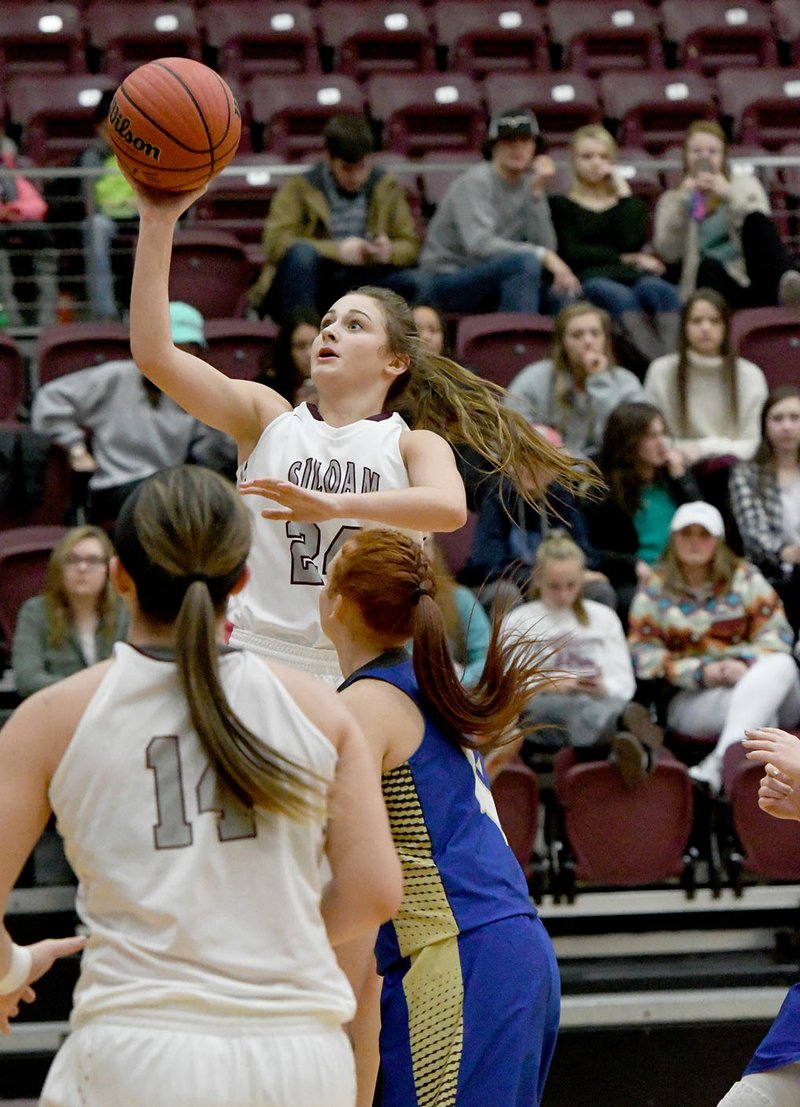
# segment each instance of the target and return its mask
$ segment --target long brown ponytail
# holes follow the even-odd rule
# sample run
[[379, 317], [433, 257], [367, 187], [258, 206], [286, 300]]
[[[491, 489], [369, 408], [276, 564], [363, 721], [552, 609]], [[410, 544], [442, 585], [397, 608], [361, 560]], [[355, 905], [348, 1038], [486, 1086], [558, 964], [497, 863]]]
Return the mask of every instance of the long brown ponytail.
[[603, 487], [598, 470], [584, 459], [577, 459], [552, 445], [517, 411], [507, 405], [507, 391], [446, 357], [428, 353], [422, 346], [411, 309], [400, 296], [384, 288], [364, 287], [357, 290], [382, 305], [391, 353], [409, 358], [409, 370], [399, 378], [388, 392], [385, 407], [389, 410], [402, 407], [415, 428], [428, 429], [441, 435], [456, 449], [471, 446], [487, 464], [489, 471], [505, 475], [525, 499], [535, 502], [541, 499], [548, 484], [554, 482], [575, 493], [585, 493]]
[[191, 721], [218, 777], [238, 799], [299, 820], [324, 810], [323, 783], [314, 773], [276, 751], [244, 725], [228, 703], [220, 678], [217, 623], [231, 588], [240, 577], [250, 546], [250, 522], [247, 510], [228, 482], [208, 469], [197, 466], [183, 466], [157, 474], [145, 481], [121, 510], [114, 536], [120, 560], [136, 585], [138, 605], [151, 622], [176, 625], [176, 665]]

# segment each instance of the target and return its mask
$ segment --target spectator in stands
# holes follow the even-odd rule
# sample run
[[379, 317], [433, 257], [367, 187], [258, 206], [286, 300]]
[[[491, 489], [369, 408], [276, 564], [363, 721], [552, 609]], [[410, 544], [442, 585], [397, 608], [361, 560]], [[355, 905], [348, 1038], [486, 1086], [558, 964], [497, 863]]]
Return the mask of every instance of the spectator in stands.
[[86, 214], [83, 225], [83, 239], [90, 311], [94, 319], [116, 321], [122, 317], [115, 293], [115, 276], [112, 262], [117, 235], [127, 232], [133, 235], [138, 224], [138, 216], [132, 188], [121, 172], [111, 147], [109, 133], [108, 111], [114, 94], [113, 90], [105, 90], [101, 96], [94, 113], [95, 139], [78, 155], [77, 164], [82, 168], [92, 171], [83, 182]]
[[610, 133], [600, 125], [586, 125], [575, 131], [570, 144], [570, 160], [573, 183], [569, 194], [550, 196], [550, 206], [560, 255], [580, 281], [585, 299], [608, 311], [618, 328], [642, 358], [645, 367], [659, 355], [673, 352], [677, 342], [681, 304], [675, 286], [664, 279], [665, 265], [647, 246], [649, 212], [644, 200], [631, 194], [631, 188], [616, 166], [617, 147]]
[[736, 556], [724, 540], [724, 524], [720, 512], [710, 503], [696, 501], [680, 505], [672, 520], [670, 540], [663, 559], [635, 595], [629, 617], [629, 641], [638, 680], [660, 685], [668, 698], [665, 721], [677, 731], [695, 735], [720, 735], [712, 752], [688, 771], [695, 781], [716, 794], [721, 789], [723, 756], [728, 747], [744, 738], [744, 731], [767, 725], [794, 726], [800, 719], [800, 681], [791, 650], [793, 636], [779, 597], [755, 566]]
[[616, 605], [616, 596], [606, 577], [597, 571], [597, 558], [589, 543], [584, 521], [573, 496], [565, 490], [554, 486], [548, 487], [546, 503], [530, 504], [506, 484], [495, 481], [488, 484], [480, 506], [471, 550], [466, 564], [458, 575], [460, 582], [479, 590], [479, 597], [485, 606], [509, 610], [524, 602], [539, 545], [550, 532], [556, 529], [566, 530], [584, 555], [583, 585], [584, 595], [612, 607]]
[[[170, 398], [141, 375], [133, 360], [110, 362], [56, 378], [36, 391], [32, 407], [32, 426], [67, 449], [74, 471], [89, 474], [88, 519], [103, 525], [113, 522], [125, 498], [143, 479], [161, 469], [171, 467], [190, 459], [234, 477], [237, 452], [231, 439], [188, 415]], [[205, 345], [203, 318], [193, 306], [175, 301], [169, 308], [174, 343], [193, 353]], [[92, 435], [87, 445], [86, 434]]]
[[431, 304], [423, 303], [412, 304], [412, 313], [422, 344], [429, 353], [448, 357], [453, 356], [448, 348], [446, 322], [438, 308]]
[[769, 392], [761, 414], [761, 439], [752, 461], [742, 461], [735, 465], [730, 474], [730, 504], [746, 557], [757, 566], [779, 594], [795, 634], [800, 630], [800, 387], [786, 384]]
[[17, 617], [12, 650], [12, 663], [18, 695], [25, 697], [111, 655], [114, 642], [125, 638], [127, 627], [126, 610], [110, 581], [108, 567], [114, 550], [103, 529], [91, 526], [79, 526], [70, 529], [54, 549], [49, 562], [45, 593], [30, 598], [21, 607]]
[[800, 274], [790, 261], [771, 216], [768, 194], [755, 176], [731, 176], [727, 158], [728, 146], [724, 131], [715, 121], [697, 121], [688, 128], [683, 151], [683, 179], [678, 187], [663, 193], [655, 207], [654, 249], [666, 264], [679, 266], [679, 290], [684, 301], [696, 288], [712, 288], [724, 297], [732, 309], [800, 302]]
[[711, 289], [701, 289], [692, 294], [684, 306], [677, 352], [658, 359], [649, 366], [644, 383], [645, 397], [659, 409], [675, 437], [675, 445], [689, 466], [709, 458], [728, 455], [747, 460], [753, 456], [759, 440], [759, 416], [768, 391], [764, 374], [758, 366], [736, 355], [730, 332], [731, 312], [722, 295]]
[[428, 225], [424, 246], [409, 298], [433, 303], [446, 312], [475, 313], [489, 311], [531, 312], [558, 307], [581, 290], [577, 278], [556, 252], [556, 240], [544, 187], [556, 172], [551, 157], [537, 152], [538, 122], [526, 108], [502, 113], [492, 119], [488, 131], [487, 160], [462, 173], [448, 188]]
[[610, 317], [607, 312], [584, 301], [578, 301], [562, 309], [556, 317], [551, 355], [522, 369], [507, 386], [517, 408], [533, 422], [554, 428], [562, 438], [564, 447], [577, 456], [593, 456], [599, 448], [607, 419], [617, 404], [642, 397], [642, 384], [632, 372], [615, 364], [612, 342]]
[[[292, 403], [298, 403], [298, 392], [310, 385], [311, 359], [311, 345], [320, 328], [320, 317], [315, 310], [308, 308], [298, 308], [290, 313], [280, 327], [273, 346], [271, 363], [268, 369], [257, 377], [260, 383], [268, 385]], [[304, 394], [303, 399], [310, 398]]]
[[609, 415], [597, 460], [608, 491], [602, 499], [586, 500], [579, 505], [586, 524], [588, 539], [595, 552], [598, 568], [608, 577], [616, 592], [618, 613], [624, 626], [637, 584], [648, 581], [653, 566], [661, 557], [669, 539], [671, 521], [677, 507], [685, 502], [699, 499], [699, 491], [681, 453], [672, 446], [663, 417], [658, 408], [642, 400], [619, 404]]
[[487, 615], [472, 591], [455, 580], [434, 537], [429, 534], [424, 542], [436, 582], [435, 600], [444, 618], [451, 653], [459, 678], [464, 685], [471, 687], [477, 684], [485, 663], [491, 635], [491, 626]]
[[3, 325], [21, 326], [27, 323], [40, 327], [55, 323], [58, 294], [57, 281], [57, 256], [51, 229], [45, 222], [47, 203], [35, 186], [20, 173], [20, 165], [15, 144], [5, 133], [0, 123], [0, 314], [4, 319]]
[[340, 296], [361, 285], [378, 285], [404, 293], [407, 287], [402, 281], [403, 269], [416, 263], [420, 245], [414, 217], [401, 184], [390, 174], [372, 164], [374, 143], [369, 121], [359, 116], [336, 116], [324, 128], [325, 158], [305, 173], [290, 177], [272, 198], [263, 233], [265, 265], [248, 298], [260, 315], [268, 314], [279, 324], [296, 308], [311, 308], [321, 313]]
[[585, 752], [592, 759], [612, 753], [627, 785], [637, 784], [654, 761], [654, 755], [664, 739], [662, 730], [652, 724], [642, 726], [647, 713], [639, 706], [628, 712], [628, 719], [643, 737], [639, 737], [631, 730], [620, 731], [619, 720], [632, 700], [635, 690], [635, 679], [623, 628], [616, 613], [605, 605], [583, 598], [582, 591], [585, 558], [583, 552], [565, 532], [554, 531], [546, 536], [537, 549], [533, 573], [531, 601], [509, 612], [503, 620], [504, 637], [529, 639], [542, 653], [542, 660], [551, 674], [551, 686], [540, 691], [530, 700], [523, 715], [522, 723], [542, 727], [531, 735], [532, 742], [557, 748], [567, 745]]

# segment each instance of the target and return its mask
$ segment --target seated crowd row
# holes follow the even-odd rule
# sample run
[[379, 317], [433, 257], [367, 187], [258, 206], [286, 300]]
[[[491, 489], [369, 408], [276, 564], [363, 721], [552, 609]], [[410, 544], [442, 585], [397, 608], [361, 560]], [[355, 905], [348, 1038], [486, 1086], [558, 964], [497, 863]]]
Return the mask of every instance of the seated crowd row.
[[[282, 323], [297, 308], [321, 311], [345, 290], [369, 283], [391, 288], [411, 302], [425, 301], [447, 314], [474, 314], [489, 311], [554, 313], [579, 296], [608, 311], [636, 369], [674, 350], [680, 306], [697, 286], [720, 291], [733, 310], [799, 301], [800, 276], [773, 222], [768, 196], [756, 176], [731, 176], [725, 132], [714, 121], [698, 120], [689, 129], [684, 144], [684, 175], [679, 185], [663, 193], [652, 212], [646, 199], [634, 194], [616, 163], [616, 147], [611, 134], [598, 124], [581, 127], [573, 135], [570, 150], [571, 189], [565, 194], [550, 194], [556, 171], [533, 113], [523, 107], [498, 114], [489, 124], [485, 160], [458, 175], [443, 194], [426, 226], [422, 226], [399, 179], [375, 162], [373, 133], [367, 119], [356, 115], [333, 116], [324, 129], [325, 155], [314, 167], [289, 177], [268, 202], [262, 237], [263, 267], [248, 294], [247, 311]], [[125, 280], [116, 292], [112, 261], [119, 232], [135, 232], [136, 212], [130, 188], [120, 173], [107, 140], [106, 99], [97, 108], [97, 138], [79, 158], [80, 166], [97, 174], [88, 179], [83, 232], [90, 308], [95, 319], [118, 319], [127, 300]], [[53, 252], [35, 241], [32, 255], [40, 283], [38, 324], [54, 319], [56, 285]], [[12, 252], [34, 217], [18, 209], [7, 225], [0, 245]], [[7, 311], [15, 303], [13, 266], [0, 265], [1, 293]]]

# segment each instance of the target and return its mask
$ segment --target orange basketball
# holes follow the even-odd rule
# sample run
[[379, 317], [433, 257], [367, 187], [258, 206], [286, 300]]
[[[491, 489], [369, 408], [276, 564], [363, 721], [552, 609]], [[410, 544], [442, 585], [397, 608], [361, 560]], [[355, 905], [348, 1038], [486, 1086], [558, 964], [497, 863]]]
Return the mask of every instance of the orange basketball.
[[194, 60], [176, 57], [154, 60], [135, 69], [116, 90], [109, 112], [112, 147], [118, 160], [134, 179], [153, 188], [169, 191], [188, 191], [204, 184], [222, 169], [235, 155], [241, 135], [241, 120], [237, 103], [225, 81], [212, 69]]

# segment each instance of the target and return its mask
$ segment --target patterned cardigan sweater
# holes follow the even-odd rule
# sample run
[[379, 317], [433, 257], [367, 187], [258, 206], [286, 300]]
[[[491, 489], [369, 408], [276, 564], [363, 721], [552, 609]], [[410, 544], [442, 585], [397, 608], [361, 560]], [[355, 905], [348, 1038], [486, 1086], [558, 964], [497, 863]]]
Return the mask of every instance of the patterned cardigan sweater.
[[772, 578], [785, 575], [780, 559], [780, 551], [785, 544], [783, 518], [783, 509], [780, 491], [774, 470], [766, 466], [762, 467], [750, 462], [740, 462], [733, 467], [729, 480], [729, 495], [732, 512], [741, 537], [745, 556]]
[[702, 668], [709, 662], [726, 658], [737, 658], [751, 664], [763, 655], [774, 652], [791, 653], [793, 635], [778, 595], [756, 567], [742, 559], [735, 570], [730, 585], [719, 585], [707, 596], [699, 598], [687, 590], [668, 586], [661, 571], [655, 571], [646, 585], [638, 589], [630, 611], [628, 640], [637, 677], [641, 680], [663, 679], [679, 689], [699, 689], [702, 685]]

